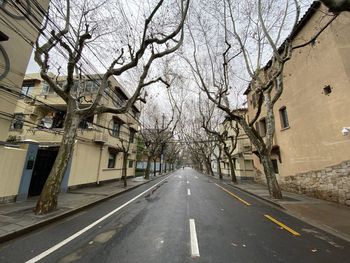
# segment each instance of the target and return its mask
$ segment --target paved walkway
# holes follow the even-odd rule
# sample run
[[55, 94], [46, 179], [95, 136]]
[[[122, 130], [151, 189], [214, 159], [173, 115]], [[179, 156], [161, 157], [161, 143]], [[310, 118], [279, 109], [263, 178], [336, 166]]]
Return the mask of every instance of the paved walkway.
[[314, 198], [299, 194], [283, 191], [284, 200], [279, 200], [270, 198], [267, 186], [250, 181], [241, 181], [237, 184], [233, 184], [228, 177], [225, 176], [223, 180], [227, 184], [256, 196], [256, 197], [273, 204], [285, 210], [285, 212], [327, 232], [346, 240], [350, 242], [350, 207], [345, 206], [335, 203]]
[[[136, 177], [138, 178], [128, 179], [128, 184], [127, 188], [122, 187], [124, 182], [120, 181], [82, 188], [71, 190], [70, 191], [59, 195], [59, 204], [57, 210], [47, 215], [35, 215], [33, 212], [38, 197], [29, 198], [25, 201], [6, 204], [0, 204], [0, 242], [3, 241], [8, 240], [37, 228], [44, 225], [70, 215], [95, 204], [137, 187], [150, 181], [142, 178], [144, 177]], [[155, 178], [152, 176], [151, 181]]]

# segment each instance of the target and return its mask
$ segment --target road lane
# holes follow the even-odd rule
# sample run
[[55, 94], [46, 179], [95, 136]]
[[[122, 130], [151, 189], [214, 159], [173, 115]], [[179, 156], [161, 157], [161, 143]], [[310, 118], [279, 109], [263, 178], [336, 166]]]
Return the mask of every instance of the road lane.
[[[219, 183], [214, 179], [195, 173], [190, 180], [192, 195], [190, 202], [191, 217], [196, 219], [197, 234], [201, 255], [201, 262], [347, 262], [350, 255], [348, 243], [330, 235], [282, 212], [247, 194]], [[294, 236], [266, 218], [264, 214], [268, 214], [303, 233], [300, 237]], [[252, 205], [248, 206], [221, 190], [215, 184], [216, 182]], [[201, 178], [196, 181], [195, 176]]]
[[[348, 262], [349, 254], [349, 244], [284, 213], [247, 194], [188, 168], [177, 171], [157, 187], [145, 195], [119, 210], [69, 243], [50, 254], [38, 262], [150, 262], [154, 263], [163, 262], [280, 262]], [[24, 262], [53, 246], [88, 225], [134, 198], [157, 182], [153, 182], [117, 197], [65, 220], [44, 228], [0, 246], [0, 262]], [[302, 235], [296, 236], [270, 219], [272, 218]]]
[[[116, 197], [89, 209], [81, 212], [75, 215], [47, 226], [18, 238], [0, 245], [0, 262], [24, 262], [30, 259], [57, 244], [63, 240], [69, 237], [78, 231], [94, 222], [117, 207], [124, 204], [148, 188], [165, 178], [159, 178], [159, 179]], [[101, 222], [97, 227], [97, 229], [101, 229], [105, 222]], [[21, 249], [21, 253], [18, 253], [17, 247]], [[82, 240], [78, 238], [76, 242], [80, 242]], [[118, 213], [123, 214], [124, 210]]]
[[185, 262], [190, 259], [190, 247], [189, 236], [190, 236], [186, 201], [186, 185], [183, 178], [180, 179], [176, 174], [171, 177], [155, 191], [153, 191], [137, 202], [123, 209], [122, 213], [118, 214], [115, 217], [107, 219], [100, 229], [95, 229], [89, 233], [88, 237], [72, 244], [69, 248], [66, 248], [44, 262], [53, 262], [50, 260], [61, 262], [68, 262], [72, 259], [76, 262], [170, 262]]

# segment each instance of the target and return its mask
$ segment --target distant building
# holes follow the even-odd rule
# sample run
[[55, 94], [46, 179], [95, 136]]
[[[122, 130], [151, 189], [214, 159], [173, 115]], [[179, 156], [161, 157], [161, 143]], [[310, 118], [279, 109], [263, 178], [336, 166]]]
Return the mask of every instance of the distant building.
[[[22, 97], [18, 100], [7, 141], [15, 143], [31, 142], [27, 151], [27, 160], [22, 168], [24, 172], [14, 176], [20, 177], [8, 183], [0, 176], [1, 184], [7, 184], [17, 183], [18, 194], [14, 194], [18, 201], [27, 197], [40, 194], [57, 154], [62, 137], [63, 125], [67, 104], [55, 93], [49, 87], [40, 77], [39, 74], [30, 74], [25, 77], [21, 91]], [[130, 140], [130, 148], [128, 153], [127, 176], [131, 177], [135, 176], [136, 142], [135, 135], [139, 128], [138, 124], [139, 112], [138, 108], [134, 106], [128, 113], [119, 115], [108, 113], [90, 116], [84, 119], [80, 124], [74, 147], [74, 151], [61, 186], [62, 192], [68, 188], [120, 179], [122, 175], [123, 142], [126, 146]], [[82, 92], [82, 105], [88, 105], [97, 93], [101, 77], [100, 75], [90, 75], [81, 80], [75, 79], [75, 87]], [[101, 103], [110, 106], [119, 107], [126, 103], [128, 96], [113, 76], [109, 78], [112, 90], [102, 98]], [[59, 77], [58, 82], [64, 82], [66, 77]], [[0, 190], [0, 199], [2, 194]]]
[[[275, 105], [274, 112], [276, 120], [274, 142], [272, 150], [273, 164], [280, 183], [284, 189], [342, 203], [350, 204], [350, 136], [341, 134], [344, 127], [350, 126], [350, 30], [350, 12], [344, 12], [337, 17], [318, 37], [314, 43], [293, 51], [292, 59], [286, 63], [284, 73], [284, 90], [282, 95]], [[329, 19], [325, 14], [328, 10], [316, 0], [301, 20], [292, 39], [294, 46], [301, 44], [312, 38], [319, 29], [325, 25]], [[248, 115], [251, 120], [256, 112], [256, 95], [248, 88], [246, 92], [248, 103]], [[265, 136], [266, 128], [264, 117], [266, 113], [263, 106], [263, 111], [256, 125], [260, 135]], [[263, 180], [263, 171], [257, 151], [253, 150], [255, 154], [254, 164], [258, 171], [256, 180]]]
[[[234, 139], [237, 140], [237, 145], [231, 155], [233, 159], [234, 163], [234, 168], [236, 176], [238, 180], [253, 180], [255, 171], [254, 170], [253, 163], [252, 148], [251, 143], [248, 137], [245, 133], [243, 129], [239, 126], [239, 132], [238, 137]], [[227, 157], [223, 151], [222, 151], [220, 167], [223, 175], [226, 176], [231, 176], [229, 161]], [[222, 123], [219, 129], [221, 133], [225, 128], [228, 132], [228, 136], [235, 136], [235, 132], [227, 126], [224, 128], [225, 123]], [[215, 160], [213, 160], [212, 165], [214, 173], [218, 172], [217, 164]], [[247, 115], [247, 109], [238, 109], [240, 115]], [[230, 148], [232, 144], [231, 140], [227, 140], [226, 143]], [[217, 154], [218, 149], [215, 149]]]

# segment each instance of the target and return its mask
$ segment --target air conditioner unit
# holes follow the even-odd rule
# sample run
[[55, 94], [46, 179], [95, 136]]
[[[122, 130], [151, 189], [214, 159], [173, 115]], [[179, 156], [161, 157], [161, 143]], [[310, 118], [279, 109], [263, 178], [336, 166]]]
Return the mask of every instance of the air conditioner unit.
[[108, 140], [108, 135], [103, 133], [96, 133], [94, 137], [94, 141], [98, 143], [106, 143]]

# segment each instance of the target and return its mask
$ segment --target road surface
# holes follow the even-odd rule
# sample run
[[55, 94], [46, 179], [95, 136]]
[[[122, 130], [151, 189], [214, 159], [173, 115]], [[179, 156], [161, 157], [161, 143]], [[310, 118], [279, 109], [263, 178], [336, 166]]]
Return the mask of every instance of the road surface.
[[134, 263], [207, 262], [212, 263], [227, 262], [350, 262], [350, 248], [349, 243], [309, 225], [247, 194], [218, 181], [201, 174], [189, 168], [185, 168], [128, 192], [75, 215], [0, 245], [0, 262], [101, 262]]

